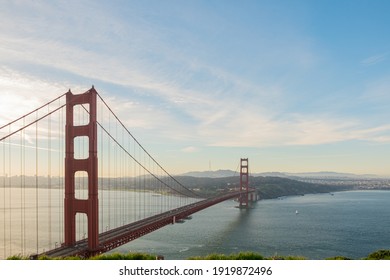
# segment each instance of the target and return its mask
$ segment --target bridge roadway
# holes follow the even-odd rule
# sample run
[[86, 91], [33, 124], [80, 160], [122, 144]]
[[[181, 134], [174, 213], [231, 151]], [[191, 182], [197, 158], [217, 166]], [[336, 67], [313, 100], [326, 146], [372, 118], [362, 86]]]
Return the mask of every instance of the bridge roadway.
[[109, 251], [144, 235], [154, 231], [169, 224], [174, 224], [175, 222], [186, 218], [194, 213], [224, 201], [240, 197], [241, 193], [239, 190], [222, 195], [207, 199], [184, 206], [132, 223], [104, 232], [99, 234], [99, 248], [91, 252], [88, 248], [88, 240], [84, 239], [76, 242], [74, 246], [67, 246], [63, 245], [60, 247], [43, 253], [38, 255], [32, 255], [31, 258], [34, 259], [41, 255], [45, 255], [51, 258], [73, 256], [88, 257]]

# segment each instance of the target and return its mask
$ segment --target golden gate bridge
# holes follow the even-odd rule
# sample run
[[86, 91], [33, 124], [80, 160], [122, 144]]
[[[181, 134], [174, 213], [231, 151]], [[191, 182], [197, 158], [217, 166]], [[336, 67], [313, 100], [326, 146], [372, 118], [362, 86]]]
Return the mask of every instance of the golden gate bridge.
[[81, 94], [73, 94], [70, 90], [36, 109], [0, 127], [0, 257], [5, 258], [12, 255], [29, 255], [33, 257], [44, 255], [53, 257], [79, 255], [85, 257], [106, 252], [167, 225], [180, 221], [199, 211], [229, 199], [238, 199], [239, 208], [249, 208], [250, 203], [256, 200], [256, 190], [249, 187], [249, 173], [248, 158], [240, 160], [240, 184], [237, 188], [216, 196], [207, 198], [183, 185], [163, 168], [134, 137], [93, 86], [91, 89]]

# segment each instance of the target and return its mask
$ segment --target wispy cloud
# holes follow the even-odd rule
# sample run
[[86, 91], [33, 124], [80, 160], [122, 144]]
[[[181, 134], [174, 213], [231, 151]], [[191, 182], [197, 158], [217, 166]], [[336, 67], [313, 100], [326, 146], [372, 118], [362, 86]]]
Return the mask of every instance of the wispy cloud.
[[371, 56], [366, 58], [361, 61], [361, 64], [367, 66], [374, 65], [384, 61], [387, 59], [389, 53], [387, 52], [385, 53], [379, 54]]
[[371, 81], [365, 85], [365, 88], [362, 97], [363, 100], [368, 103], [375, 104], [378, 106], [383, 106], [384, 102], [388, 102], [390, 98], [390, 76], [388, 75], [382, 76], [384, 77], [373, 79], [375, 80]]
[[[252, 112], [245, 118], [238, 118], [230, 123], [223, 129], [217, 130], [214, 134], [216, 141], [210, 145], [216, 146], [235, 147], [245, 146], [254, 147], [287, 146], [296, 145], [317, 145], [327, 143], [331, 143], [358, 138], [359, 135], [351, 128], [351, 124], [342, 124], [339, 120], [325, 119], [313, 116], [309, 120], [308, 116], [293, 116], [288, 120], [276, 120], [258, 117], [254, 117], [254, 112]], [[212, 132], [208, 131], [210, 140]]]
[[0, 67], [0, 123], [3, 124], [22, 116], [27, 113], [37, 108], [47, 102], [65, 93], [64, 87], [59, 84], [43, 80], [38, 77], [23, 73], [18, 72], [4, 67]]
[[186, 147], [180, 150], [183, 152], [188, 153], [192, 153], [197, 151], [198, 149], [198, 148], [191, 146], [187, 146], [189, 147]]

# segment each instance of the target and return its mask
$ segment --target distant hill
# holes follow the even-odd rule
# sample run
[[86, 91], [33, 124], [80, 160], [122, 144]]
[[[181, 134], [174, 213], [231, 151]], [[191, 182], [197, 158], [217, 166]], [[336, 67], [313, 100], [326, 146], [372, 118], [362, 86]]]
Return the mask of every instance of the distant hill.
[[215, 171], [194, 171], [185, 173], [180, 175], [181, 176], [188, 176], [200, 178], [202, 177], [213, 178], [218, 178], [235, 176], [235, 175], [239, 176], [239, 173], [231, 170], [217, 170]]
[[[328, 179], [351, 179], [374, 178], [379, 178], [381, 177], [374, 174], [361, 174], [343, 173], [327, 171], [322, 171], [318, 172], [305, 172], [299, 173], [277, 172], [273, 172], [253, 173], [249, 175], [256, 176], [277, 177], [295, 179], [305, 178]], [[234, 176], [239, 176], [239, 171], [225, 170], [218, 170], [214, 171], [193, 171], [189, 172], [179, 175], [180, 176], [203, 177], [214, 178], [218, 178]]]
[[[255, 188], [259, 191], [260, 197], [263, 199], [271, 199], [285, 196], [321, 193], [327, 193], [354, 189], [354, 186], [350, 185], [334, 185], [304, 182], [286, 178], [277, 177], [251, 176], [249, 179], [250, 187]], [[231, 189], [239, 187], [240, 179], [238, 175], [230, 177], [222, 177], [216, 178], [202, 177], [178, 176], [175, 178], [187, 187], [206, 195], [214, 195], [219, 192], [225, 192]]]
[[301, 177], [302, 178], [308, 178], [327, 179], [351, 179], [372, 178], [379, 178], [379, 176], [372, 174], [360, 174], [344, 173], [325, 171], [321, 171], [323, 172], [315, 172], [295, 173], [283, 173], [289, 176]]
[[[266, 172], [264, 173], [255, 173], [250, 174], [250, 186], [256, 188], [259, 192], [262, 199], [267, 199], [295, 195], [300, 195], [316, 193], [329, 193], [333, 192], [357, 189], [389, 189], [390, 185], [378, 176], [372, 175], [359, 175], [347, 173], [329, 172], [286, 173], [280, 172]], [[239, 172], [235, 172], [230, 170], [216, 170], [218, 171], [189, 172], [176, 177], [183, 185], [196, 190], [206, 195], [213, 195], [219, 192], [226, 191], [229, 189], [239, 187]], [[377, 180], [376, 185], [372, 181]]]
[[276, 177], [252, 177], [250, 183], [250, 185], [258, 190], [262, 199], [269, 199], [281, 197], [285, 196], [300, 195], [320, 193], [329, 193], [341, 191], [352, 190], [356, 187], [352, 185], [334, 185], [315, 183], [309, 183], [290, 179], [286, 178]]

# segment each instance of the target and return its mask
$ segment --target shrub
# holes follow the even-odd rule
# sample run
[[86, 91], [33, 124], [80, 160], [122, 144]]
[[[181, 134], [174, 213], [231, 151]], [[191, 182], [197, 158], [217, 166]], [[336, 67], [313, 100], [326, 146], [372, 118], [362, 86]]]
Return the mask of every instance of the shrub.
[[372, 253], [368, 255], [367, 260], [390, 260], [390, 250], [379, 250], [377, 251]]
[[227, 255], [223, 254], [211, 254], [204, 257], [200, 256], [194, 257], [189, 258], [189, 260], [262, 260], [265, 258], [261, 255], [253, 252], [239, 252], [241, 253]]
[[342, 256], [334, 256], [336, 257], [326, 258], [326, 260], [350, 260], [352, 259]]
[[129, 253], [125, 254], [119, 253], [106, 254], [100, 255], [93, 257], [89, 258], [92, 260], [155, 260], [156, 258], [156, 256], [143, 253], [139, 253], [135, 252], [137, 253]]

